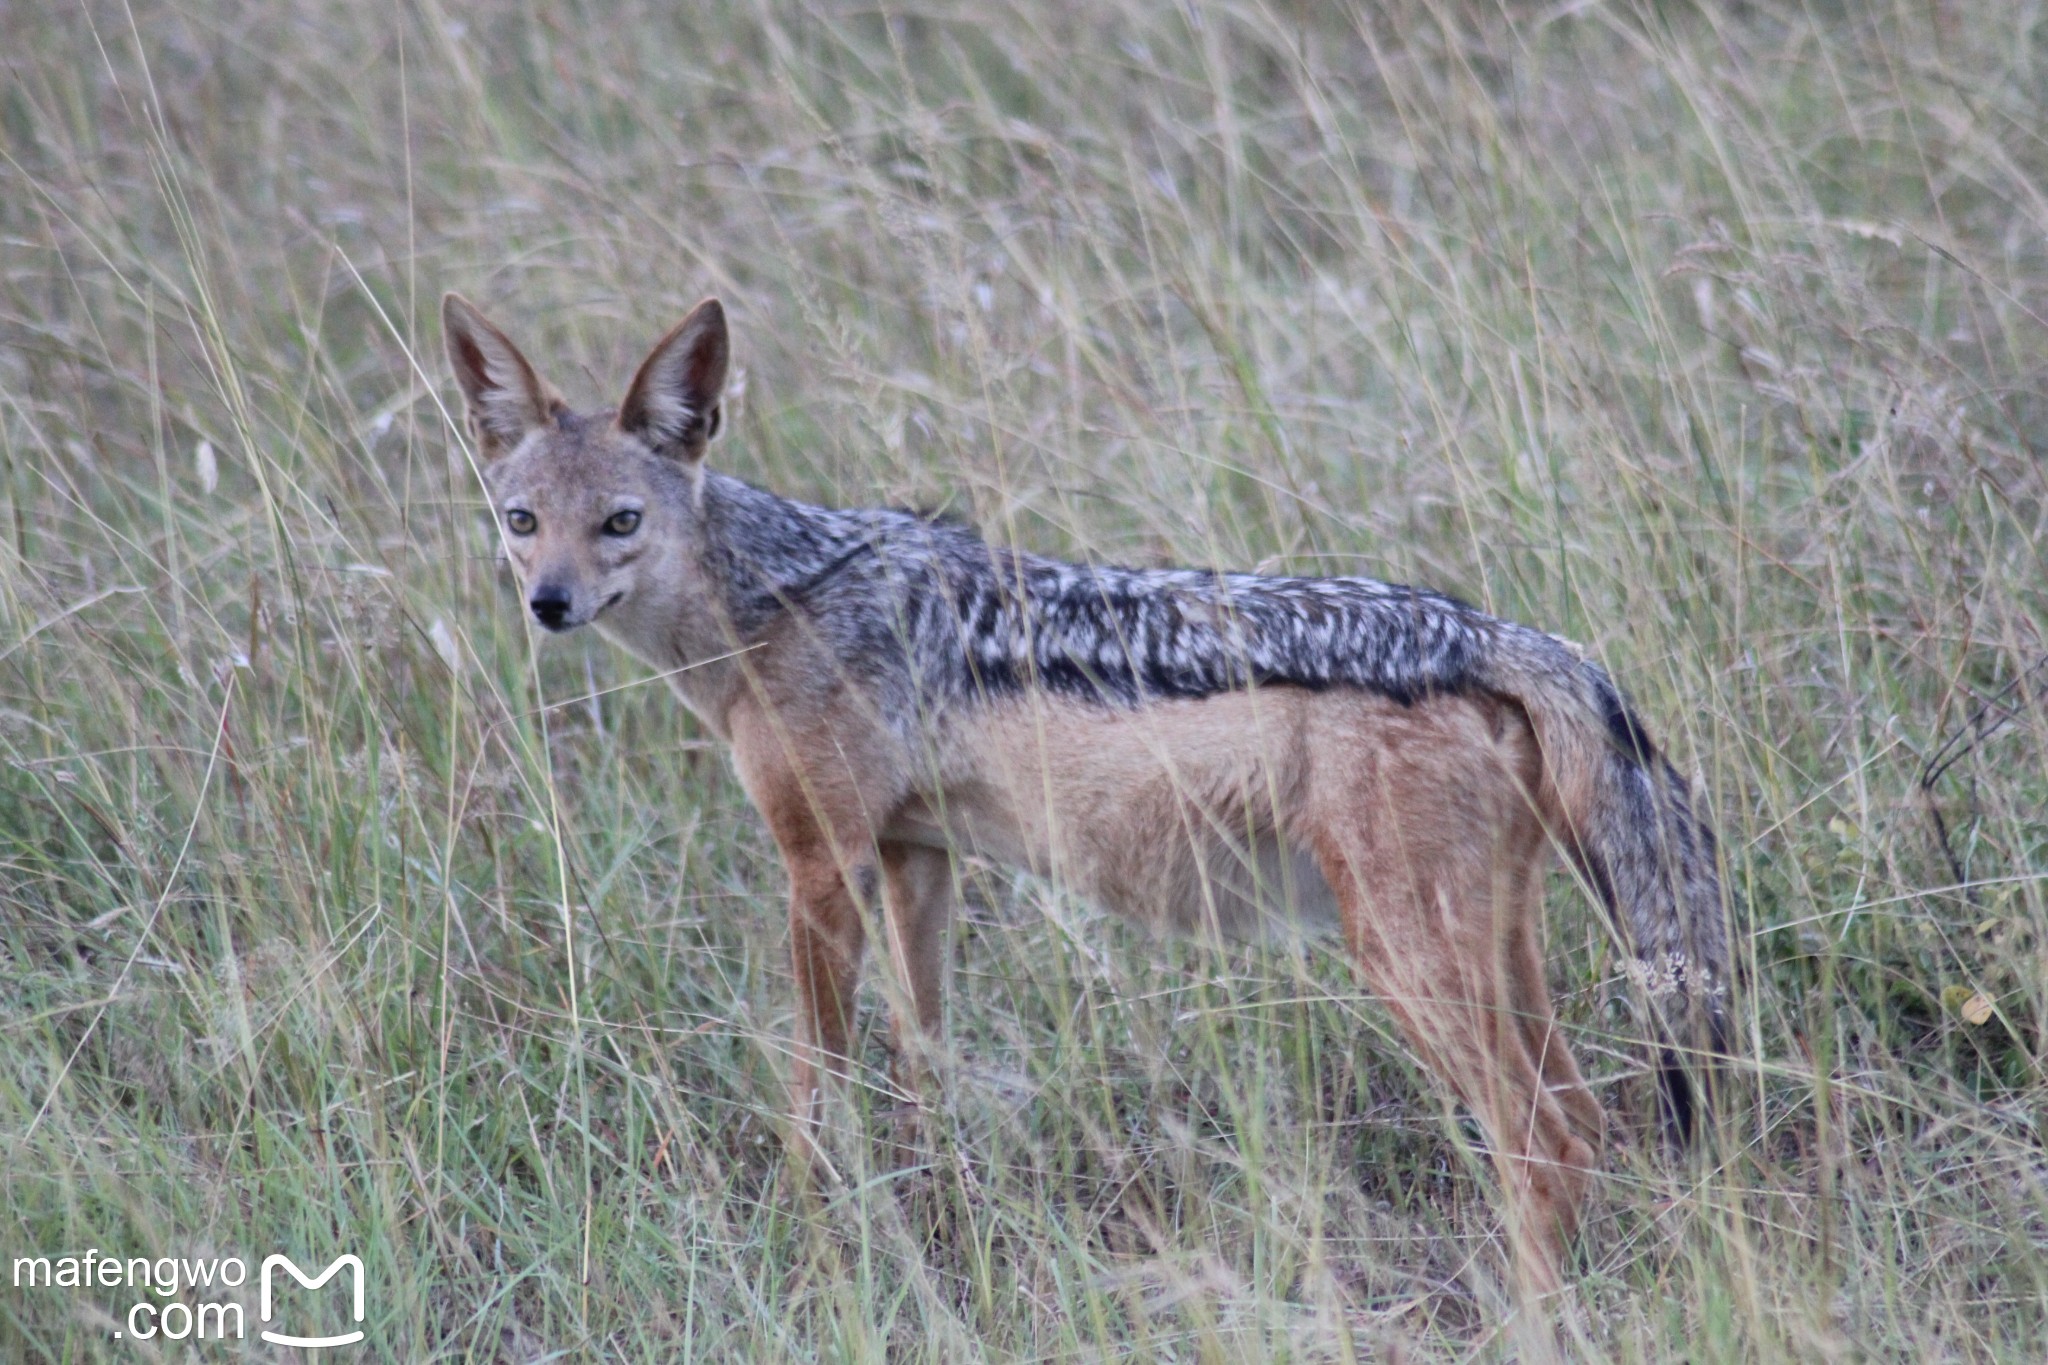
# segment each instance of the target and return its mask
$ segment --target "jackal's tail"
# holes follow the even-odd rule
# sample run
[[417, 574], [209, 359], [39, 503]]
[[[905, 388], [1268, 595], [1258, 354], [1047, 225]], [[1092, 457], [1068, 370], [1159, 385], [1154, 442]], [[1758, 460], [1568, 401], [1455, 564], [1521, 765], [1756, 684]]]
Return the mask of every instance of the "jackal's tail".
[[1525, 707], [1542, 753], [1546, 787], [1537, 797], [1572, 859], [1606, 906], [1658, 1031], [1664, 1116], [1670, 1133], [1681, 1141], [1692, 1136], [1706, 1107], [1715, 1059], [1725, 1056], [1730, 1039], [1727, 1011], [1730, 959], [1712, 831], [1695, 811], [1689, 785], [1657, 748], [1606, 672], [1562, 639], [1511, 626], [1488, 661], [1489, 685]]

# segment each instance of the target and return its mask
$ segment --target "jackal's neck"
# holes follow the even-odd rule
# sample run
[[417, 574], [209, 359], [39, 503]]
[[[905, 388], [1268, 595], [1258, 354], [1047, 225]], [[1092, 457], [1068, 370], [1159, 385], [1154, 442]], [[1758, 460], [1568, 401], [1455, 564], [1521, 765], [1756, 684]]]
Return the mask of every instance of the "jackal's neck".
[[707, 471], [703, 476], [704, 571], [720, 591], [725, 615], [743, 644], [836, 567], [871, 545], [875, 530], [869, 513], [821, 508], [776, 495], [729, 476]]

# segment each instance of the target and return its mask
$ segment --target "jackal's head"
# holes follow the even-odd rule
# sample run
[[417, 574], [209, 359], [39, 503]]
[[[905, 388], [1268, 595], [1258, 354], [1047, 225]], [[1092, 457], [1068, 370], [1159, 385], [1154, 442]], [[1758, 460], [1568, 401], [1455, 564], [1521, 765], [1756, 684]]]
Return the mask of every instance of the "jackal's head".
[[615, 413], [577, 413], [554, 394], [508, 337], [458, 294], [449, 293], [442, 303], [447, 352], [466, 399], [469, 423], [511, 564], [535, 619], [549, 631], [566, 631], [604, 617], [653, 619], [676, 608], [675, 598], [690, 591], [698, 465], [722, 421], [720, 404], [728, 369], [729, 346], [725, 316], [717, 299], [706, 299], [652, 349]]

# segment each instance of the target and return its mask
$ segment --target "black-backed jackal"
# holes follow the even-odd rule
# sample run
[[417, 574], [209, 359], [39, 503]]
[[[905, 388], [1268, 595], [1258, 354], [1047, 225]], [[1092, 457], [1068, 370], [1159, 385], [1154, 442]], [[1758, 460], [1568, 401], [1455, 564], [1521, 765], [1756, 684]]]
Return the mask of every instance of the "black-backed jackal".
[[452, 293], [444, 302], [445, 336], [510, 559], [537, 623], [553, 632], [588, 624], [668, 675], [681, 699], [732, 748], [739, 775], [786, 861], [799, 1026], [792, 1081], [802, 1132], [815, 1116], [822, 1074], [842, 1070], [870, 906], [878, 915], [906, 1004], [896, 1021], [899, 1052], [915, 1056], [940, 1028], [956, 851], [1041, 871], [1124, 914], [1177, 929], [1246, 933], [1276, 914], [1336, 929], [1421, 1056], [1481, 1122], [1509, 1198], [1509, 1226], [1527, 1285], [1552, 1287], [1602, 1143], [1603, 1113], [1554, 1027], [1542, 955], [1542, 879], [1551, 848], [1562, 848], [1604, 902], [1663, 1024], [1667, 1114], [1682, 1129], [1694, 1121], [1693, 1062], [1722, 1044], [1727, 954], [1712, 836], [1606, 673], [1569, 643], [1427, 591], [1368, 580], [1078, 566], [990, 545], [968, 528], [889, 509], [828, 510], [788, 500], [704, 468], [728, 371], [727, 322], [716, 300], [703, 302], [648, 354], [616, 412], [576, 413], [553, 394], [506, 336]]

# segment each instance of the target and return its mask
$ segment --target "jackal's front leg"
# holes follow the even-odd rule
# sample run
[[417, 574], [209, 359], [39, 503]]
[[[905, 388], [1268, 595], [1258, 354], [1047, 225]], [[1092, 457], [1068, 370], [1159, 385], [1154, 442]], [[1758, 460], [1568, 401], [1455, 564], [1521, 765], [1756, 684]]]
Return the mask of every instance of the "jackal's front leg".
[[933, 1071], [942, 1032], [950, 926], [955, 900], [951, 856], [943, 850], [900, 843], [885, 843], [879, 848], [884, 879], [885, 926], [890, 969], [897, 1087], [907, 1092], [916, 1092]]
[[791, 861], [790, 935], [798, 1020], [791, 1092], [797, 1117], [804, 1127], [813, 1127], [820, 1118], [825, 1086], [833, 1077], [843, 1081], [851, 1072], [849, 1039], [865, 937], [861, 901], [848, 884], [849, 876], [867, 883], [870, 896], [877, 879], [872, 856], [852, 868], [843, 868], [838, 859], [809, 857]]
[[728, 717], [740, 780], [769, 827], [782, 856], [790, 884], [790, 934], [797, 1017], [791, 1084], [799, 1147], [808, 1148], [822, 1114], [826, 1088], [852, 1074], [850, 1034], [865, 938], [865, 915], [880, 907], [882, 878], [874, 824], [900, 800], [875, 731], [861, 727], [858, 709], [824, 706], [833, 693], [804, 704], [801, 699], [748, 700]]

